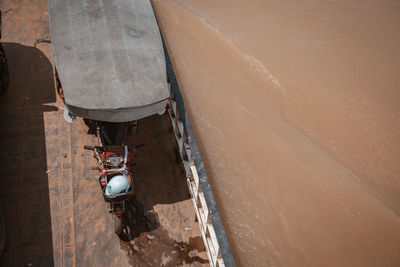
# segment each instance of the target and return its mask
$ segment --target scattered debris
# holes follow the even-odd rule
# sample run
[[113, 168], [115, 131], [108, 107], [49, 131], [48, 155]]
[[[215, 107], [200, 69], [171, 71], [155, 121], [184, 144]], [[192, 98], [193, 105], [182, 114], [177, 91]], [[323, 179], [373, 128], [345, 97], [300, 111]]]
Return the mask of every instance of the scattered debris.
[[153, 235], [147, 235], [147, 238], [150, 240], [152, 240], [156, 237]]
[[191, 258], [198, 256], [199, 253], [197, 249], [195, 249], [190, 251], [189, 250], [188, 256]]

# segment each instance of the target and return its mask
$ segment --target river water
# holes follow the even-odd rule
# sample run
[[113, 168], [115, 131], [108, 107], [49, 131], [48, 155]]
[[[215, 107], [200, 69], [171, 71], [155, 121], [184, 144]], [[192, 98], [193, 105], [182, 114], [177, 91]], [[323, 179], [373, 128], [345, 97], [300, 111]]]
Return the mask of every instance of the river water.
[[287, 1], [237, 0], [233, 1], [189, 0], [152, 0], [153, 5], [170, 54], [217, 202], [236, 262], [242, 266], [400, 266], [400, 261], [400, 39], [400, 3], [396, 1]]

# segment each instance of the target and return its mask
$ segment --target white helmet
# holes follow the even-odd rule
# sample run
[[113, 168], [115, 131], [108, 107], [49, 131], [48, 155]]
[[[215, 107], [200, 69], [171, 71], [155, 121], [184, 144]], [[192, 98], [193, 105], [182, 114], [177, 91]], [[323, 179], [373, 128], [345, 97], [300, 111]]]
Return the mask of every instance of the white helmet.
[[126, 176], [122, 175], [117, 175], [113, 177], [112, 177], [110, 181], [107, 184], [107, 186], [105, 192], [106, 196], [111, 197], [112, 197], [118, 194], [124, 193], [129, 191], [130, 187], [130, 182], [128, 178]]

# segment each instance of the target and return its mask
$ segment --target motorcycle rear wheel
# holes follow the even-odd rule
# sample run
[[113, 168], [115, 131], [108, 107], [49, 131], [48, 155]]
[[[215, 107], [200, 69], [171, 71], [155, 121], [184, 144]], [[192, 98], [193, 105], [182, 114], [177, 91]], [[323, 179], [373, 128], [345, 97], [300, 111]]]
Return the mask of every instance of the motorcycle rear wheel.
[[120, 233], [121, 235], [122, 229], [122, 219], [121, 217], [114, 214], [112, 215], [113, 217], [113, 226], [115, 234], [119, 235]]

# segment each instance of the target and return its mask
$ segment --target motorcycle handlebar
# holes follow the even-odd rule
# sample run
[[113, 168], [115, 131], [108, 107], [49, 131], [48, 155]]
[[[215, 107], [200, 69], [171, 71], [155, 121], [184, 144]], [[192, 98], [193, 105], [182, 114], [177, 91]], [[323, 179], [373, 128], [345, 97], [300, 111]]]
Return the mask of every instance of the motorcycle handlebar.
[[[92, 150], [92, 152], [95, 148], [101, 151], [102, 151], [106, 148], [104, 147], [96, 146], [92, 146], [84, 145], [84, 149], [88, 150]], [[137, 149], [145, 146], [144, 144], [140, 144], [138, 145], [131, 145], [127, 147], [130, 149]]]
[[84, 145], [84, 149], [88, 150], [92, 150], [96, 149], [100, 150], [104, 150], [104, 147], [98, 146], [92, 146]]

